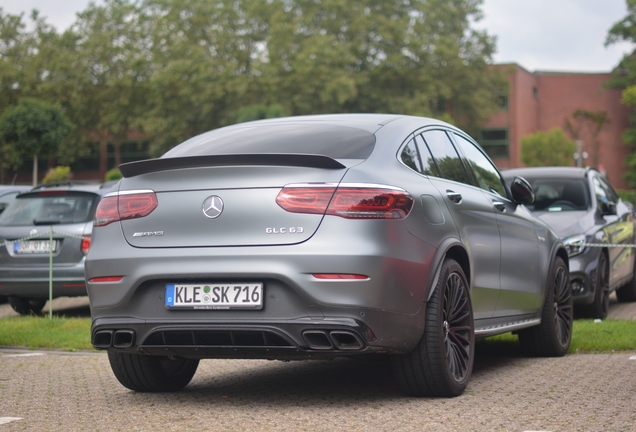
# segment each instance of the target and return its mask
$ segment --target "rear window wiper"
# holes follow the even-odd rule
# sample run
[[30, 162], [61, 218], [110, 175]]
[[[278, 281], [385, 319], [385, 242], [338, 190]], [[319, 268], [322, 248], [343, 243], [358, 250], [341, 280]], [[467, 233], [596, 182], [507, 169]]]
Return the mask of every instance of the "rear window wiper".
[[61, 223], [61, 221], [59, 220], [48, 220], [44, 219], [40, 220], [34, 219], [32, 224], [37, 226], [40, 225], [56, 225]]

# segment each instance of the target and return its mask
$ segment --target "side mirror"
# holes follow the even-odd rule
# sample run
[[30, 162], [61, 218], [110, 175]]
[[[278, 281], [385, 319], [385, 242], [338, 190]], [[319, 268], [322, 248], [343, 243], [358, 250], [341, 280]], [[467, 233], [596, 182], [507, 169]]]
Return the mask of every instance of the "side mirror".
[[522, 177], [516, 176], [512, 182], [510, 187], [512, 194], [513, 201], [518, 204], [527, 204], [525, 205], [533, 204], [535, 199], [534, 193], [532, 187], [527, 180]]
[[603, 216], [610, 215], [616, 215], [617, 213], [616, 203], [609, 201], [603, 201], [601, 202], [600, 203], [600, 207], [601, 213]]
[[5, 203], [0, 203], [0, 213], [1, 213], [5, 210], [8, 205]]

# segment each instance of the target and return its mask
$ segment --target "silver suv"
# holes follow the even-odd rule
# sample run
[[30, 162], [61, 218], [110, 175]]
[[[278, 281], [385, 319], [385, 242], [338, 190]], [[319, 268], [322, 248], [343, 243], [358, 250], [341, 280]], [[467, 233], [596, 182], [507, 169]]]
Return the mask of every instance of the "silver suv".
[[7, 296], [13, 309], [20, 314], [40, 313], [49, 297], [49, 261], [50, 231], [53, 230], [52, 248], [53, 252], [53, 280], [52, 293], [53, 297], [86, 295], [86, 288], [84, 278], [84, 262], [91, 243], [92, 221], [97, 205], [103, 194], [112, 186], [64, 184], [38, 186], [25, 193], [19, 194], [0, 216], [0, 296]]

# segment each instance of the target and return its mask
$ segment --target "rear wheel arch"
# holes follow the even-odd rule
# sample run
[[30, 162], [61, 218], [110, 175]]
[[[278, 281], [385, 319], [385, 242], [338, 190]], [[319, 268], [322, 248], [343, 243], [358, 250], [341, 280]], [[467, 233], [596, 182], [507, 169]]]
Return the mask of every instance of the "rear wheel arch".
[[450, 258], [456, 261], [461, 266], [469, 285], [469, 291], [472, 284], [470, 259], [468, 253], [461, 242], [457, 239], [452, 238], [446, 240], [440, 245], [430, 268], [435, 270], [430, 273], [427, 282], [427, 286], [429, 290], [424, 301], [429, 301], [437, 284], [442, 268], [442, 266], [446, 258]]
[[[556, 254], [555, 252], [555, 257], [557, 256], [561, 258], [562, 258], [566, 265], [567, 266], [569, 267], [569, 258], [567, 252], [564, 248], [560, 247], [562, 248], [557, 249]], [[554, 260], [554, 256], [553, 259], [551, 260]]]

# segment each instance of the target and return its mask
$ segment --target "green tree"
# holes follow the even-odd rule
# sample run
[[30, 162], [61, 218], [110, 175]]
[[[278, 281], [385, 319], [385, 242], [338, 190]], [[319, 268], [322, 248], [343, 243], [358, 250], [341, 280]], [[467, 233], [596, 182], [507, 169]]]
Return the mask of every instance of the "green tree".
[[[34, 10], [30, 15], [29, 22], [25, 23], [22, 15], [0, 14], [0, 114], [6, 109], [17, 104], [20, 98], [33, 98], [60, 106], [66, 115], [76, 121], [78, 113], [85, 112], [80, 108], [76, 110], [71, 95], [76, 92], [78, 79], [81, 75], [75, 68], [74, 60], [78, 54], [73, 50], [74, 36], [65, 32], [62, 36]], [[81, 128], [74, 128], [56, 154], [58, 161], [69, 165], [75, 158], [86, 153], [85, 136]], [[8, 168], [15, 170], [21, 164], [20, 153], [15, 148], [4, 148], [0, 166], [0, 170]]]
[[33, 157], [33, 185], [37, 185], [37, 164], [39, 156], [54, 157], [60, 149], [60, 145], [72, 130], [73, 126], [59, 107], [41, 101], [29, 99], [22, 99], [17, 105], [6, 110], [0, 118], [0, 138], [7, 144], [13, 146], [21, 155]]
[[283, 108], [278, 105], [269, 105], [269, 106], [258, 104], [251, 105], [241, 108], [237, 111], [236, 121], [237, 123], [272, 118], [283, 117], [287, 115]]
[[99, 141], [103, 175], [108, 142], [114, 145], [116, 164], [120, 163], [120, 146], [135, 130], [146, 134], [153, 155], [159, 155], [185, 139], [211, 129], [251, 118], [335, 112], [384, 112], [435, 116], [473, 131], [497, 109], [496, 98], [506, 87], [505, 77], [490, 69], [495, 39], [471, 25], [480, 18], [482, 0], [362, 0], [355, 2], [330, 0], [106, 0], [98, 5], [92, 2], [68, 31], [59, 34], [34, 12], [29, 25], [22, 23], [22, 16], [0, 15], [0, 109], [15, 104], [21, 96], [58, 103], [77, 127], [63, 145], [68, 159], [85, 150], [85, 143]]
[[144, 116], [144, 131], [150, 135], [154, 153], [159, 154], [192, 135], [234, 122], [242, 107], [256, 105], [279, 105], [283, 111], [292, 115], [338, 112], [388, 112], [441, 117], [473, 131], [497, 109], [496, 96], [506, 84], [505, 77], [490, 69], [495, 40], [486, 33], [471, 28], [471, 23], [479, 19], [482, 0], [415, 0], [407, 2], [388, 0], [366, 0], [350, 3], [339, 0], [239, 0], [214, 2], [195, 0], [144, 0], [140, 7], [149, 31], [152, 66], [150, 108]]
[[574, 140], [568, 139], [563, 130], [559, 128], [553, 128], [547, 132], [539, 131], [521, 138], [520, 142], [521, 148], [521, 161], [528, 167], [553, 166], [571, 166], [573, 155], [576, 150], [576, 145]]
[[100, 142], [100, 152], [102, 156], [101, 174], [105, 176], [106, 147], [109, 141], [113, 144], [116, 167], [121, 163], [121, 146], [127, 140], [130, 133], [140, 127], [140, 118], [148, 107], [148, 81], [151, 74], [149, 52], [147, 48], [146, 27], [138, 2], [132, 2], [128, 0], [106, 0], [102, 6], [91, 2], [87, 9], [81, 12], [70, 30], [74, 37], [76, 56], [74, 70], [81, 72], [80, 76], [75, 76], [76, 89], [73, 103], [83, 108], [77, 114], [83, 127], [91, 132]]
[[[632, 187], [636, 187], [636, 112], [633, 108], [636, 107], [636, 52], [624, 56], [619, 64], [615, 69], [613, 73], [613, 77], [610, 83], [610, 87], [623, 89], [622, 98], [622, 102], [626, 105], [632, 108], [630, 116], [630, 121], [631, 127], [626, 130], [622, 136], [623, 142], [631, 147], [631, 151], [625, 162], [627, 170], [624, 176], [627, 181]], [[627, 8], [627, 13], [626, 17], [614, 24], [608, 33], [605, 43], [606, 46], [615, 43], [625, 41], [633, 44], [636, 43], [636, 0], [626, 0]]]

